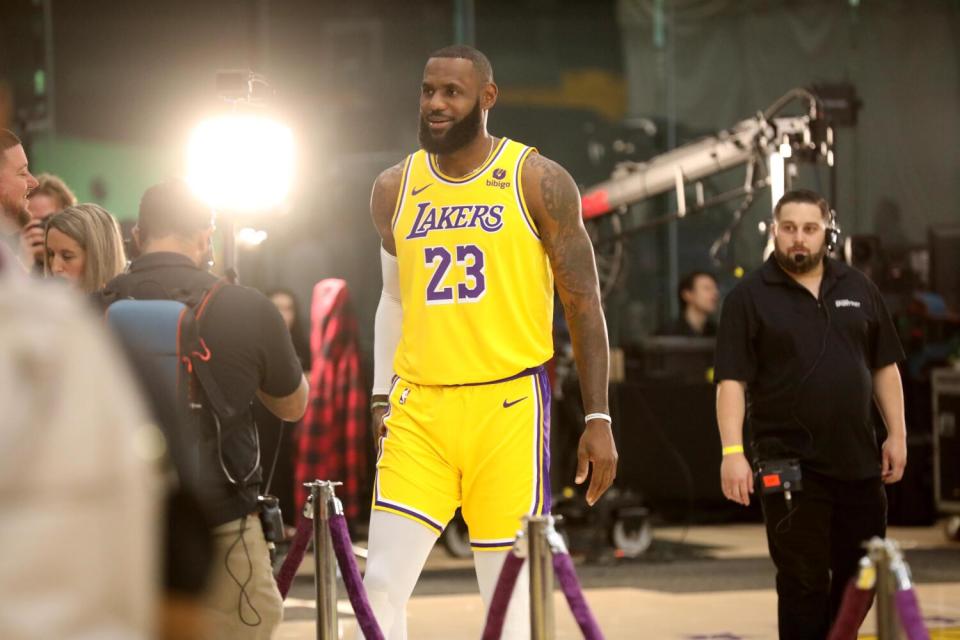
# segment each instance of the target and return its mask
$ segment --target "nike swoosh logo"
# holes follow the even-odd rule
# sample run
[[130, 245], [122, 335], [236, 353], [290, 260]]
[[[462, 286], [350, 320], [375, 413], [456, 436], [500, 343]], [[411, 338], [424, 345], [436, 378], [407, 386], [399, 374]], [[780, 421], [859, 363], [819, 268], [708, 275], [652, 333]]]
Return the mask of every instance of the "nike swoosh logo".
[[515, 400], [516, 401], [509, 402], [505, 399], [503, 402], [503, 408], [508, 408], [526, 399], [528, 397], [524, 396], [519, 399]]
[[415, 196], [417, 195], [429, 187], [432, 186], [432, 183], [428, 183], [428, 184], [418, 189], [417, 188], [413, 188], [411, 192], [411, 196]]

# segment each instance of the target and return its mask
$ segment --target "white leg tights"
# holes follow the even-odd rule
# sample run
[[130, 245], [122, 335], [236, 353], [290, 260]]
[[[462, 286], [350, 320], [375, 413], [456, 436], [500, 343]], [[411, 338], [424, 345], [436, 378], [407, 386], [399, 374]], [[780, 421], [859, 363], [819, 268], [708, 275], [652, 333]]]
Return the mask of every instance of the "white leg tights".
[[[519, 575], [507, 612], [501, 638], [505, 640], [517, 640], [529, 638], [530, 629], [529, 616], [529, 578], [528, 563], [524, 563]], [[500, 571], [507, 554], [506, 551], [483, 551], [474, 553], [475, 565], [478, 583], [485, 610], [489, 609]]]
[[[436, 536], [423, 526], [401, 516], [376, 510], [371, 515], [364, 586], [376, 618], [387, 640], [407, 640], [406, 606], [428, 556], [436, 541]], [[529, 574], [526, 562], [520, 573], [508, 610], [502, 636], [503, 640], [525, 639], [529, 637]], [[474, 552], [475, 565], [478, 583], [485, 610], [489, 608], [506, 552]]]
[[[423, 526], [396, 514], [375, 510], [371, 514], [364, 586], [376, 618], [387, 640], [406, 640], [406, 606], [427, 558], [437, 539], [436, 535]], [[360, 637], [359, 630], [356, 637]]]

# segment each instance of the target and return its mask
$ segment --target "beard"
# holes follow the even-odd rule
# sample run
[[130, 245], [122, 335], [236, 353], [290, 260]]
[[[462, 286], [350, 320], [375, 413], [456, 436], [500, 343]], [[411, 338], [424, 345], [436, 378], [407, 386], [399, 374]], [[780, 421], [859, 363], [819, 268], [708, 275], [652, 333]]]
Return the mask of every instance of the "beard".
[[775, 246], [774, 251], [775, 258], [780, 267], [789, 273], [798, 274], [803, 274], [809, 272], [822, 262], [826, 254], [826, 243], [824, 243], [817, 252], [806, 254], [795, 254], [792, 256], [780, 249], [779, 246]]
[[20, 203], [6, 203], [0, 202], [0, 214], [16, 227], [17, 230], [22, 229], [33, 219], [28, 209]]
[[464, 148], [479, 135], [482, 124], [482, 112], [479, 99], [469, 114], [460, 121], [451, 125], [447, 132], [436, 138], [429, 128], [429, 124], [426, 118], [421, 115], [419, 122], [418, 137], [420, 145], [426, 152], [434, 154], [449, 154]]

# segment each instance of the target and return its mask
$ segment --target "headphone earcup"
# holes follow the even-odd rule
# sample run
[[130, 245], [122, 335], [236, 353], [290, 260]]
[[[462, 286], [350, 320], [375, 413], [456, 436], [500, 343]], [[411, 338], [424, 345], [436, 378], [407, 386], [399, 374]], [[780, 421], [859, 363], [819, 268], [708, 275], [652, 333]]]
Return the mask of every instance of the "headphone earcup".
[[826, 238], [827, 250], [831, 252], [840, 245], [840, 229], [837, 223], [837, 218], [836, 211], [831, 209], [830, 214], [830, 222], [826, 232]]

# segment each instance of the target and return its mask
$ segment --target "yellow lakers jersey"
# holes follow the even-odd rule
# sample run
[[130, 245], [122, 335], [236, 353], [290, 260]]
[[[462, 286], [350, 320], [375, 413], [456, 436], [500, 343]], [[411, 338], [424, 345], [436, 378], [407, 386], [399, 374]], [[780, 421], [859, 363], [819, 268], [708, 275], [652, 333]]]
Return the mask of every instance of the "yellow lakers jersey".
[[532, 148], [504, 138], [496, 145], [484, 163], [468, 175], [456, 178], [442, 174], [435, 156], [420, 150], [406, 158], [400, 192], [392, 222], [398, 260], [403, 317], [402, 334], [394, 360], [395, 372], [403, 379], [422, 385], [458, 385], [501, 380], [548, 361], [552, 355], [553, 276], [537, 228], [524, 203], [520, 179], [521, 167]]

